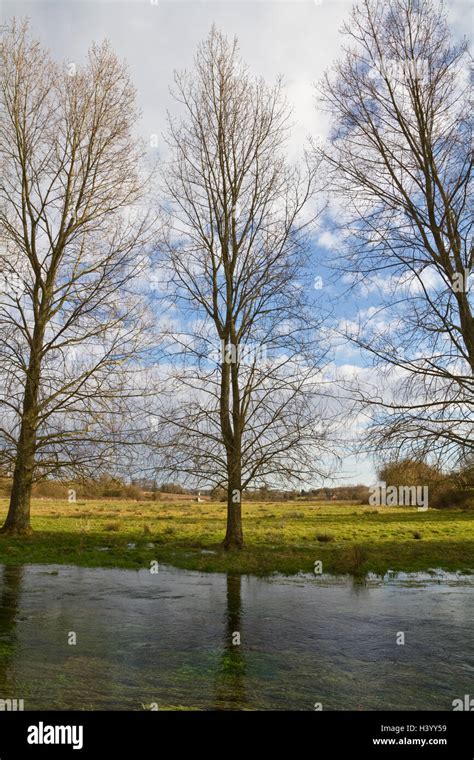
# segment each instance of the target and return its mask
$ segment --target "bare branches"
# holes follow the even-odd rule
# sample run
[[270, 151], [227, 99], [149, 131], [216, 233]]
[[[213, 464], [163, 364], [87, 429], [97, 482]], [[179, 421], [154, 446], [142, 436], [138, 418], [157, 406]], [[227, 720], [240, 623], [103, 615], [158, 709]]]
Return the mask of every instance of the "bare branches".
[[[106, 43], [91, 46], [86, 64], [72, 71], [53, 62], [29, 35], [26, 23], [3, 28], [0, 53], [0, 263], [6, 286], [0, 295], [0, 372], [5, 385], [0, 400], [5, 412], [1, 457], [15, 464], [11, 511], [29, 503], [28, 489], [38, 473], [63, 471], [82, 458], [73, 449], [79, 440], [95, 442], [96, 465], [100, 452], [110, 457], [110, 437], [99, 434], [100, 410], [117, 411], [125, 399], [123, 373], [143, 346], [144, 308], [134, 283], [146, 263], [146, 246], [151, 234], [151, 219], [143, 207], [148, 183], [140, 168], [143, 149], [132, 135], [137, 115], [134, 92], [126, 69]], [[11, 287], [13, 274], [17, 277], [16, 287]]]
[[303, 287], [297, 281], [304, 267], [306, 251], [306, 229], [311, 221], [302, 214], [313, 194], [316, 168], [306, 163], [304, 169], [288, 167], [283, 152], [289, 126], [289, 110], [282, 93], [282, 81], [270, 88], [260, 79], [253, 79], [239, 58], [236, 42], [230, 43], [214, 28], [196, 55], [194, 73], [175, 75], [175, 97], [184, 110], [180, 121], [169, 120], [168, 142], [173, 156], [164, 173], [168, 217], [167, 256], [169, 286], [181, 308], [181, 324], [170, 331], [172, 351], [167, 403], [162, 406], [160, 434], [169, 435], [161, 451], [162, 463], [170, 474], [178, 471], [193, 481], [225, 486], [228, 492], [228, 523], [225, 547], [242, 545], [240, 502], [242, 490], [258, 482], [313, 478], [324, 466], [314, 460], [324, 436], [323, 425], [316, 429], [317, 407], [308, 399], [318, 380], [323, 352], [315, 344], [316, 322], [306, 310]]
[[365, 0], [357, 6], [344, 30], [352, 45], [346, 48], [345, 55], [322, 84], [322, 101], [332, 116], [331, 146], [323, 153], [333, 194], [344, 202], [344, 222], [351, 231], [344, 269], [352, 274], [354, 282], [373, 288], [377, 306], [369, 320], [345, 332], [349, 338], [372, 353], [376, 361], [389, 364], [398, 371], [397, 397], [380, 406], [375, 429], [381, 433], [373, 441], [410, 447], [422, 455], [434, 451], [455, 453], [472, 445], [474, 401], [474, 320], [468, 282], [473, 266], [472, 215], [468, 200], [472, 164], [471, 149], [472, 120], [470, 116], [466, 45], [453, 45], [443, 9], [429, 0], [391, 0], [387, 4]]
[[303, 215], [313, 194], [316, 167], [306, 162], [303, 169], [287, 165], [283, 151], [289, 128], [289, 110], [283, 96], [281, 80], [272, 87], [251, 76], [239, 58], [236, 42], [230, 43], [214, 28], [195, 56], [195, 72], [175, 75], [175, 97], [184, 112], [180, 120], [169, 119], [168, 141], [173, 156], [164, 173], [168, 220], [166, 259], [169, 276], [169, 287], [181, 309], [182, 322], [172, 335], [176, 372], [169, 380], [170, 403], [163, 406], [160, 420], [169, 437], [162, 454], [170, 473], [177, 470], [193, 479], [226, 485], [228, 492], [228, 528], [225, 546], [241, 546], [240, 499], [243, 488], [259, 481], [312, 477], [320, 467], [314, 462], [318, 439], [324, 436], [315, 426], [316, 409], [307, 400], [311, 386], [316, 386], [323, 352], [315, 346], [315, 322], [306, 309], [304, 289], [297, 281], [306, 266], [306, 232], [311, 220]]

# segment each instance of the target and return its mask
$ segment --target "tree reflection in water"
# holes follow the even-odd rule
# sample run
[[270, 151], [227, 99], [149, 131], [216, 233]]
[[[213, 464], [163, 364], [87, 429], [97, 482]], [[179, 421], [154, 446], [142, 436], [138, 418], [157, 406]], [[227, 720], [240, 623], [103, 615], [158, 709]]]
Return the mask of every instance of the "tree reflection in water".
[[16, 626], [19, 610], [24, 571], [23, 566], [4, 566], [1, 572], [0, 593], [0, 700], [9, 699], [18, 699], [24, 696], [16, 693], [15, 683], [10, 677], [10, 665], [14, 657], [16, 646]]
[[224, 642], [223, 653], [216, 681], [216, 701], [215, 708], [220, 710], [243, 709], [247, 705], [246, 683], [246, 671], [244, 634], [242, 628], [243, 615], [241, 593], [241, 575], [227, 575], [226, 594], [227, 604], [224, 623]]

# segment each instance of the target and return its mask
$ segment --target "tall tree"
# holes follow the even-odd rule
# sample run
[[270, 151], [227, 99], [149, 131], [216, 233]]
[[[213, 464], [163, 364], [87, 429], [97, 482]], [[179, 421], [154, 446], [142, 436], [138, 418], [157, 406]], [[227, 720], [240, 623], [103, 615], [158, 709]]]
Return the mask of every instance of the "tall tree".
[[315, 344], [315, 321], [305, 305], [307, 292], [303, 285], [309, 212], [304, 215], [313, 192], [315, 171], [306, 161], [303, 169], [289, 166], [284, 157], [289, 115], [280, 80], [273, 88], [251, 76], [239, 57], [237, 41], [231, 43], [214, 28], [197, 50], [194, 72], [175, 75], [175, 97], [184, 112], [181, 120], [170, 120], [168, 138], [172, 156], [164, 175], [169, 223], [167, 249], [168, 299], [173, 292], [180, 307], [180, 321], [173, 321], [169, 363], [178, 369], [168, 377], [169, 403], [161, 408], [161, 441], [164, 466], [201, 484], [210, 483], [227, 488], [227, 526], [224, 548], [240, 548], [243, 544], [241, 501], [244, 488], [256, 483], [314, 478], [324, 467], [320, 457], [325, 425], [312, 395], [321, 378], [318, 366], [323, 353]]
[[57, 65], [29, 34], [27, 24], [14, 22], [1, 29], [0, 72], [0, 263], [3, 286], [0, 294], [1, 460], [14, 470], [9, 511], [2, 533], [21, 534], [30, 532], [30, 497], [34, 479], [87, 466], [98, 470], [103, 460], [111, 457], [118, 402], [126, 387], [126, 369], [140, 344], [142, 324], [139, 303], [129, 286], [143, 264], [142, 247], [148, 231], [147, 216], [137, 209], [144, 196], [144, 180], [139, 170], [142, 150], [132, 135], [137, 116], [134, 91], [127, 72], [107, 43], [92, 46], [85, 65]]
[[343, 57], [326, 76], [322, 86], [322, 102], [331, 115], [332, 128], [328, 147], [318, 146], [317, 153], [325, 159], [328, 184], [338, 204], [340, 218], [345, 229], [347, 254], [340, 266], [374, 295], [372, 307], [345, 334], [373, 355], [377, 362], [391, 370], [392, 386], [382, 397], [373, 390], [361, 396], [375, 408], [372, 442], [393, 449], [402, 456], [460, 457], [474, 447], [474, 325], [472, 291], [469, 280], [473, 266], [472, 211], [469, 201], [472, 164], [472, 125], [466, 44], [453, 42], [443, 4], [430, 0], [360, 0], [343, 30], [348, 42]]

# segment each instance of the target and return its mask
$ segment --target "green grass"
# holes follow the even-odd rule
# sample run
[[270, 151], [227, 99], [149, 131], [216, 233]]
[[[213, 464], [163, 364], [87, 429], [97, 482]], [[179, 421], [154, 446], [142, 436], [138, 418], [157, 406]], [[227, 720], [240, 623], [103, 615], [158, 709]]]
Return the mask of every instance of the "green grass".
[[[323, 561], [323, 572], [364, 574], [369, 571], [383, 573], [387, 570], [420, 571], [434, 568], [474, 572], [474, 512], [451, 510], [419, 512], [414, 508], [369, 508], [346, 503], [262, 502], [243, 504], [243, 519], [246, 548], [242, 551], [224, 552], [220, 546], [225, 530], [225, 505], [218, 503], [198, 503], [190, 501], [150, 502], [122, 501], [90, 501], [71, 504], [63, 500], [34, 500], [32, 507], [33, 536], [23, 538], [0, 537], [0, 564], [52, 563], [81, 565], [91, 567], [148, 568], [153, 560], [178, 567], [197, 570], [256, 574], [312, 572], [316, 561]], [[0, 520], [6, 515], [7, 501], [0, 501]]]

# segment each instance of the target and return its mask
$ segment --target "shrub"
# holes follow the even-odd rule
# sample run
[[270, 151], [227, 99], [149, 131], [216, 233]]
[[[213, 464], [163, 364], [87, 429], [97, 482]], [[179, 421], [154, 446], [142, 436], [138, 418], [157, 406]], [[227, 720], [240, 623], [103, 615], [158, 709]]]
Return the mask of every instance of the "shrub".
[[114, 532], [119, 531], [120, 529], [120, 523], [118, 522], [110, 522], [103, 525], [103, 531]]
[[137, 486], [132, 484], [133, 485], [126, 485], [123, 487], [123, 491], [125, 498], [138, 500], [142, 497], [142, 493], [141, 489]]
[[227, 500], [227, 493], [225, 489], [216, 487], [211, 491], [210, 496], [211, 501], [216, 502], [226, 502]]
[[67, 493], [68, 487], [66, 483], [60, 481], [48, 480], [44, 480], [34, 484], [32, 491], [33, 497], [38, 498], [64, 499], [67, 498]]
[[454, 495], [459, 489], [459, 483], [455, 475], [443, 473], [439, 468], [422, 461], [412, 460], [408, 458], [402, 460], [389, 462], [381, 467], [378, 473], [379, 480], [386, 482], [387, 486], [428, 486], [430, 507], [440, 508], [459, 505], [453, 503]]
[[323, 534], [321, 533], [316, 535], [317, 540], [322, 543], [326, 543], [330, 542], [334, 540], [334, 536], [330, 534]]
[[402, 460], [396, 460], [386, 463], [379, 469], [378, 474], [379, 479], [386, 482], [387, 486], [394, 486], [398, 487], [403, 485], [412, 486], [422, 486], [426, 485], [432, 489], [439, 485], [444, 481], [445, 477], [438, 468], [421, 461], [414, 460], [406, 458]]
[[363, 566], [367, 559], [367, 553], [364, 547], [354, 543], [346, 552], [344, 556], [346, 571], [356, 576], [366, 575], [363, 570]]
[[474, 488], [459, 488], [454, 484], [447, 484], [435, 497], [430, 504], [441, 509], [446, 508], [462, 508], [468, 510], [474, 509]]

